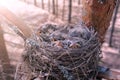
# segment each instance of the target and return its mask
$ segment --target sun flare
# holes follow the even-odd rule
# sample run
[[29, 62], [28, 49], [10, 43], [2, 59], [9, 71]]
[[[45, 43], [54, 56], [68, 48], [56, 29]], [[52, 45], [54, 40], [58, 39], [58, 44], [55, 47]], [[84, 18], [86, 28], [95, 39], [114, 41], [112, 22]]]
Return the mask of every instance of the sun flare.
[[11, 5], [15, 5], [11, 2], [14, 0], [0, 0], [0, 6], [4, 6], [7, 7]]

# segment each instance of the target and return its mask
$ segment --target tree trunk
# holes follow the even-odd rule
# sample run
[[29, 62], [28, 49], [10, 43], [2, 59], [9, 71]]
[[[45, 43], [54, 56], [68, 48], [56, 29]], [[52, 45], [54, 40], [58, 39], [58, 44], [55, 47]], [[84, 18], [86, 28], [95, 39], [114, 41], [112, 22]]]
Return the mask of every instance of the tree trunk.
[[58, 17], [58, 0], [56, 0], [56, 17]]
[[[3, 34], [3, 32], [0, 24], [0, 59], [2, 67], [4, 73], [8, 74], [10, 72], [8, 72], [10, 68], [10, 62], [6, 48], [4, 39]], [[4, 78], [6, 75], [3, 75]], [[7, 78], [7, 77], [6, 76], [6, 78]]]
[[55, 14], [55, 0], [52, 0], [53, 10], [53, 12], [51, 13]]
[[48, 12], [50, 12], [50, 6], [51, 8], [50, 1], [50, 0], [48, 0]]
[[44, 9], [44, 0], [42, 0], [41, 4], [42, 2], [42, 9]]
[[78, 0], [78, 5], [80, 5], [80, 0]]
[[102, 43], [104, 41], [104, 37], [107, 29], [108, 29], [112, 15], [116, 4], [116, 0], [81, 0], [82, 2], [82, 19], [87, 26], [90, 27], [88, 26], [93, 26], [98, 33], [99, 38]]
[[71, 23], [71, 19], [72, 11], [72, 0], [69, 0], [69, 4], [68, 9], [69, 7], [68, 19], [68, 23]]
[[64, 20], [65, 10], [65, 0], [63, 0], [63, 4], [62, 15], [62, 20]]
[[34, 0], [34, 5], [37, 6], [37, 2], [38, 1]]

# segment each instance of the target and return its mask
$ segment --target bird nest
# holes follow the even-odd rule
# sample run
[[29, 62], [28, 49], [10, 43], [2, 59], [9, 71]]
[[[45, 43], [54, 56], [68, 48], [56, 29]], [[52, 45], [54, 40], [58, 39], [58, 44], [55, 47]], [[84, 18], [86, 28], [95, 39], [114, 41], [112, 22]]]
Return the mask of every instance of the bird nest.
[[79, 24], [72, 27], [73, 26], [61, 26], [50, 24], [45, 24], [39, 28], [33, 36], [25, 41], [25, 49], [22, 57], [22, 61], [20, 65], [17, 67], [15, 76], [15, 80], [92, 80], [96, 79], [96, 77], [98, 73], [97, 69], [100, 59], [100, 43], [98, 39], [97, 34], [94, 30], [95, 29], [89, 28], [89, 29], [83, 24]]

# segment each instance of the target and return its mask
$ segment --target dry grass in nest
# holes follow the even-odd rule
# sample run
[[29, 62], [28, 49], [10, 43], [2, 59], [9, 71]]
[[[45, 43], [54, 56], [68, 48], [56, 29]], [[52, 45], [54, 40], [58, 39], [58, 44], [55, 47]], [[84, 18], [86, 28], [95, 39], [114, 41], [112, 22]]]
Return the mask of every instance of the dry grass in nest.
[[[98, 41], [97, 32], [96, 34], [92, 28], [89, 29], [84, 26], [86, 25], [80, 24], [76, 25], [73, 27], [57, 27], [57, 25], [47, 24], [45, 25], [43, 25], [32, 38], [27, 39], [25, 43], [25, 50], [22, 57], [23, 59], [21, 63], [18, 67], [16, 71], [15, 80], [92, 80], [96, 79], [97, 73], [98, 73], [97, 69], [100, 59], [99, 54], [100, 56], [100, 42]], [[39, 31], [39, 35], [38, 33]]]

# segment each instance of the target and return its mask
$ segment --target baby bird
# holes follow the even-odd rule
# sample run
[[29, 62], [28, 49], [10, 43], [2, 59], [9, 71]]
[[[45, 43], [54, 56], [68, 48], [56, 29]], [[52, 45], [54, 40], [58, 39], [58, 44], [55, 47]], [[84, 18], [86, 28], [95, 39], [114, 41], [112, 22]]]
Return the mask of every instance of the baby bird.
[[85, 26], [77, 25], [76, 24], [75, 28], [71, 29], [69, 32], [69, 36], [71, 37], [75, 37], [82, 38], [86, 40], [88, 40], [89, 39], [91, 35], [90, 36], [90, 32]]
[[56, 25], [50, 24], [46, 24], [42, 26], [37, 30], [37, 34], [40, 38], [41, 39], [44, 41], [49, 42], [50, 42], [49, 35], [55, 31], [56, 29], [57, 31]]

